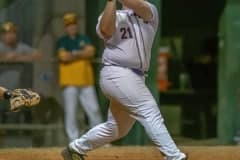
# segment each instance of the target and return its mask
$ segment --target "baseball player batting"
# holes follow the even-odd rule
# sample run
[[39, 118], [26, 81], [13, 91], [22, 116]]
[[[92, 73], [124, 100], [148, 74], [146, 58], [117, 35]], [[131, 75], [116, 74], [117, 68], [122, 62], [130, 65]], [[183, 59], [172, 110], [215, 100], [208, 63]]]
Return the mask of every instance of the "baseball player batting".
[[164, 121], [156, 102], [149, 90], [145, 84], [145, 75], [149, 68], [151, 54], [151, 50], [154, 38], [158, 28], [158, 20], [159, 22], [158, 11], [154, 5], [144, 0], [118, 0], [123, 6], [123, 10], [116, 10], [116, 0], [107, 0], [105, 8], [99, 19], [96, 29], [99, 37], [105, 41], [106, 46], [103, 55], [103, 67], [100, 76], [100, 85], [103, 92], [108, 98], [110, 102], [108, 120], [104, 123], [97, 126], [78, 139], [69, 144], [67, 148], [62, 151], [63, 160], [83, 160], [88, 151], [95, 149], [125, 136], [136, 121], [140, 122], [144, 127], [148, 135], [157, 147], [165, 156], [167, 160], [186, 160], [187, 156], [179, 150], [169, 134], [164, 124]]

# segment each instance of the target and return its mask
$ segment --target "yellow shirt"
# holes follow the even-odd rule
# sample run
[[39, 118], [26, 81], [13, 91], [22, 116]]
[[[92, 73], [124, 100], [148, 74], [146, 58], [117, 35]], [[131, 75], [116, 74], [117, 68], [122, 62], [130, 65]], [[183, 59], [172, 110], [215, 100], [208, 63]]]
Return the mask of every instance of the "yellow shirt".
[[[79, 86], [81, 87], [93, 85], [94, 83], [93, 69], [90, 60], [78, 60], [71, 63], [60, 63], [59, 70], [59, 80], [60, 86]], [[74, 51], [83, 49], [85, 46], [91, 44], [91, 43], [88, 37], [83, 35], [78, 35], [73, 39], [68, 36], [65, 36], [60, 39], [57, 44], [57, 48], [58, 56], [62, 56], [60, 55], [65, 53], [63, 52], [74, 52]]]
[[65, 64], [61, 63], [60, 66], [60, 75], [59, 73], [60, 79], [60, 85], [63, 86], [68, 86], [70, 85], [83, 87], [85, 86], [89, 86], [94, 84], [93, 70], [91, 64], [92, 63], [88, 60], [80, 60], [69, 64]]

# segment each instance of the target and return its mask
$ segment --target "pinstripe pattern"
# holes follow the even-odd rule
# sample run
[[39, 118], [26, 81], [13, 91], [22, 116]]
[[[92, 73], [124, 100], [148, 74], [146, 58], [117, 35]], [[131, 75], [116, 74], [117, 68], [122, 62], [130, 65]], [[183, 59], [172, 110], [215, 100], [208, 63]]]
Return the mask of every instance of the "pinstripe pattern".
[[129, 14], [127, 15], [130, 22], [132, 26], [135, 38], [133, 39], [135, 39], [138, 51], [138, 55], [140, 62], [140, 68], [143, 69], [143, 64], [140, 52], [140, 49], [138, 41], [136, 32], [135, 28], [133, 24], [133, 22], [130, 15]]
[[135, 18], [137, 22], [139, 28], [142, 41], [144, 49], [145, 60], [146, 59], [147, 61], [147, 56], [145, 44], [143, 36], [143, 34], [139, 21], [139, 20], [135, 15]]

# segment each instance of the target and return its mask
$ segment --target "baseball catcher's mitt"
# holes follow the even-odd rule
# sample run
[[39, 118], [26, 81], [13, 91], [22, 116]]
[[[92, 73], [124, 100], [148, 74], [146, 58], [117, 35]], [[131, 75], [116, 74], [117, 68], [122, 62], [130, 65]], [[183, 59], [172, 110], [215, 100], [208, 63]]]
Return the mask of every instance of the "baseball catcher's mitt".
[[12, 91], [7, 91], [9, 92], [9, 96], [10, 108], [11, 111], [16, 112], [20, 110], [25, 107], [31, 107], [35, 105], [39, 104], [40, 100], [40, 98], [39, 94], [30, 90], [26, 89], [16, 89]]

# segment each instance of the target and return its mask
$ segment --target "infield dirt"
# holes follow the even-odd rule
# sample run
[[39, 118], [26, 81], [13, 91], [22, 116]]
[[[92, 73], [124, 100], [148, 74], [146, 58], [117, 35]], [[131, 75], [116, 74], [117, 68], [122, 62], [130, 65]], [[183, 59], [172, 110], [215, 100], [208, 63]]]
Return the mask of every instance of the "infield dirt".
[[[103, 148], [90, 152], [86, 158], [86, 160], [163, 160], [163, 156], [159, 153], [157, 149], [153, 147], [112, 147], [108, 148]], [[240, 147], [206, 147], [180, 147], [183, 151], [189, 154], [189, 160], [240, 160]], [[4, 149], [0, 150], [0, 160], [62, 160], [60, 154], [61, 148], [46, 148], [44, 149]]]

